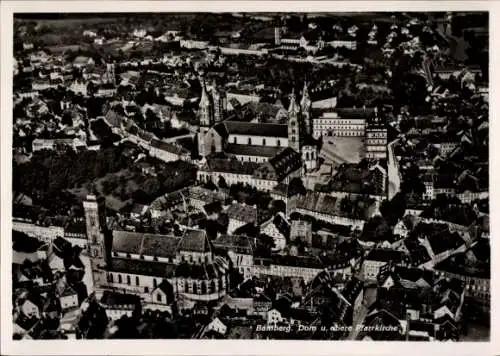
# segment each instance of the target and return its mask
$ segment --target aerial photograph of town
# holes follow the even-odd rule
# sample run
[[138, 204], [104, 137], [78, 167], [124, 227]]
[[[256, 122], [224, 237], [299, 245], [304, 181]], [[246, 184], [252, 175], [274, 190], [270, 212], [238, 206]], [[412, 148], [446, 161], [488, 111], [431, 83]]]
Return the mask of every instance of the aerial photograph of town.
[[450, 12], [283, 12], [15, 13], [13, 23], [12, 142], [12, 340], [55, 339], [229, 339], [392, 341], [490, 341], [489, 101], [489, 12]]

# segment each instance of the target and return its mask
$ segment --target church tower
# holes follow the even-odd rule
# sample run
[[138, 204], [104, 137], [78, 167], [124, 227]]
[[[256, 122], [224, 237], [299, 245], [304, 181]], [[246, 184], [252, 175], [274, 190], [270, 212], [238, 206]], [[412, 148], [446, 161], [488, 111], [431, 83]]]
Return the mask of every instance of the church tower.
[[276, 46], [280, 46], [281, 44], [281, 32], [282, 30], [280, 26], [276, 25], [274, 29], [275, 35], [274, 33], [275, 40], [275, 44]]
[[296, 102], [295, 91], [294, 88], [290, 97], [290, 103], [288, 111], [288, 143], [289, 147], [293, 148], [296, 152], [300, 153], [300, 126], [299, 119], [300, 109]]
[[374, 108], [374, 116], [367, 120], [365, 132], [365, 157], [368, 159], [387, 159], [387, 126], [385, 121], [381, 119], [378, 113], [378, 109]]
[[116, 81], [115, 72], [115, 64], [113, 63], [106, 63], [106, 71], [104, 75], [103, 82], [105, 83], [109, 83], [115, 85]]
[[304, 82], [304, 86], [302, 94], [302, 96], [300, 104], [302, 117], [304, 121], [304, 125], [305, 131], [306, 134], [312, 136], [313, 131], [312, 122], [312, 117], [311, 112], [312, 104], [310, 99], [306, 82]]
[[225, 113], [227, 109], [227, 98], [226, 93], [223, 88], [218, 88], [216, 84], [215, 84], [213, 89], [212, 92], [213, 103], [214, 109], [214, 119], [215, 123], [223, 121], [225, 117]]
[[281, 45], [281, 38], [283, 30], [283, 22], [281, 18], [277, 17], [274, 21], [274, 37], [276, 47]]
[[214, 111], [213, 108], [213, 104], [210, 95], [208, 94], [204, 78], [201, 78], [200, 81], [201, 81], [202, 91], [200, 102], [199, 101], [198, 115], [200, 126], [211, 126], [213, 123], [213, 115]]
[[106, 265], [106, 255], [105, 236], [100, 227], [106, 228], [101, 224], [105, 223], [105, 218], [103, 214], [99, 214], [99, 205], [96, 196], [92, 195], [88, 195], [83, 203], [85, 215], [87, 237], [89, 249], [89, 254], [92, 272], [92, 279], [94, 284], [94, 288], [99, 288], [106, 285], [105, 271]]
[[200, 130], [198, 134], [198, 149], [199, 155], [203, 157], [208, 155], [208, 150], [205, 143], [205, 137], [211, 127], [214, 123], [214, 109], [211, 96], [208, 94], [204, 78], [203, 77], [200, 79], [202, 88], [202, 92], [197, 115], [199, 120], [199, 124]]

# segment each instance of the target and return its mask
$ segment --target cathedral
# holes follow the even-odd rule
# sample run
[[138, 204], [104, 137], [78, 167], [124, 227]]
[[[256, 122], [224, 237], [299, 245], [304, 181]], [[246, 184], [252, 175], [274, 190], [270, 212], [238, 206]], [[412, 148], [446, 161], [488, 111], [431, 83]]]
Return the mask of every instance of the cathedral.
[[261, 163], [269, 161], [285, 148], [289, 147], [302, 156], [302, 165], [304, 173], [312, 171], [318, 168], [319, 150], [319, 142], [312, 137], [312, 104], [308, 92], [307, 83], [304, 83], [301, 99], [299, 104], [294, 89], [290, 96], [290, 101], [287, 113], [287, 124], [281, 124], [224, 120], [227, 109], [225, 92], [221, 89], [215, 88], [209, 93], [202, 77], [202, 93], [197, 114], [200, 127], [198, 135], [198, 147], [200, 156], [205, 157], [215, 153], [224, 153], [241, 161]]

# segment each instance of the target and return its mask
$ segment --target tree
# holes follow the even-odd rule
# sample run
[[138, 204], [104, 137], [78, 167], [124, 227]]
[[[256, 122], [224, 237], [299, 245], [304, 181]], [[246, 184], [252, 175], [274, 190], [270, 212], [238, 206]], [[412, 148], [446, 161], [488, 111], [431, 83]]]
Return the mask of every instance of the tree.
[[276, 213], [280, 212], [285, 213], [286, 213], [286, 203], [282, 200], [273, 200], [272, 202], [273, 212]]
[[219, 188], [227, 189], [228, 187], [228, 186], [223, 176], [219, 176], [219, 179], [218, 184]]
[[290, 182], [288, 186], [288, 193], [291, 195], [299, 194], [304, 196], [307, 192], [307, 191], [301, 178], [297, 177], [294, 177]]
[[211, 179], [209, 181], [204, 184], [204, 188], [215, 191], [216, 190], [219, 188], [213, 183]]
[[62, 124], [65, 125], [72, 127], [73, 125], [73, 120], [70, 112], [65, 112], [62, 117]]

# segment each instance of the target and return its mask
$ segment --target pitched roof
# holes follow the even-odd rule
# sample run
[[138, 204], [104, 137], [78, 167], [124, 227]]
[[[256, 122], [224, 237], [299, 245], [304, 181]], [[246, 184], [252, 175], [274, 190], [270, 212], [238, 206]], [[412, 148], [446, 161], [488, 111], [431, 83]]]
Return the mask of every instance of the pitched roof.
[[225, 121], [224, 124], [229, 134], [271, 137], [288, 138], [288, 128], [286, 124], [259, 123], [254, 123], [231, 121]]
[[113, 236], [112, 251], [126, 253], [150, 256], [163, 257], [169, 258], [175, 256], [177, 251], [177, 247], [179, 243], [179, 239], [173, 236], [156, 234], [146, 234], [134, 232], [113, 230]]
[[205, 230], [187, 230], [182, 237], [178, 247], [179, 251], [205, 252], [211, 251], [211, 244], [209, 240]]
[[280, 181], [291, 173], [295, 171], [301, 167], [302, 163], [300, 154], [291, 148], [287, 147], [281, 151], [276, 154], [269, 162], [274, 169], [279, 181]]
[[368, 260], [374, 261], [387, 262], [391, 261], [398, 262], [402, 261], [404, 258], [404, 253], [401, 251], [389, 249], [372, 249], [368, 254], [365, 259]]
[[408, 238], [404, 240], [405, 247], [409, 250], [409, 257], [411, 261], [413, 266], [418, 266], [422, 264], [431, 260], [429, 253], [425, 247], [416, 239]]
[[212, 129], [216, 131], [222, 138], [227, 138], [229, 135], [228, 131], [225, 124], [223, 123], [217, 123]]
[[173, 154], [180, 155], [185, 155], [189, 153], [182, 147], [181, 146], [166, 142], [155, 139], [151, 139], [151, 146], [156, 148]]
[[221, 267], [214, 263], [207, 264], [203, 263], [200, 265], [190, 264], [185, 262], [175, 266], [175, 276], [195, 279], [199, 279], [210, 280], [215, 278], [219, 276], [223, 272]]
[[23, 329], [27, 331], [31, 329], [31, 328], [40, 320], [35, 317], [34, 316], [30, 318], [24, 314], [23, 313], [19, 313], [15, 321], [16, 324]]
[[213, 247], [228, 250], [233, 250], [237, 253], [252, 254], [255, 247], [252, 240], [248, 236], [244, 235], [219, 235], [213, 242]]
[[253, 156], [264, 157], [273, 157], [284, 148], [280, 147], [264, 146], [248, 145], [244, 145], [228, 143], [224, 151], [228, 154], [241, 155]]
[[246, 162], [240, 161], [234, 158], [230, 160], [224, 158], [208, 157], [205, 168], [213, 172], [224, 172], [240, 174], [244, 174], [251, 175], [260, 165], [254, 162]]
[[376, 202], [372, 199], [368, 199], [363, 202], [362, 197], [347, 196], [344, 198], [340, 198], [332, 196], [319, 192], [308, 191], [305, 196], [300, 196], [297, 201], [297, 208], [326, 214], [334, 216], [349, 217], [347, 218], [367, 220], [369, 209]]
[[103, 304], [107, 306], [118, 307], [131, 307], [133, 308], [140, 303], [140, 297], [136, 295], [130, 294], [120, 293], [109, 291], [104, 291], [102, 297], [100, 301]]
[[116, 111], [114, 109], [110, 109], [106, 114], [105, 117], [106, 121], [111, 125], [115, 127], [120, 127], [121, 124], [124, 119], [124, 117]]
[[110, 268], [111, 271], [138, 275], [150, 276], [164, 278], [170, 278], [174, 276], [174, 272], [176, 268], [176, 265], [167, 263], [150, 261], [142, 260], [133, 260], [125, 258], [112, 258]]

